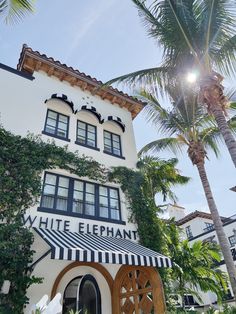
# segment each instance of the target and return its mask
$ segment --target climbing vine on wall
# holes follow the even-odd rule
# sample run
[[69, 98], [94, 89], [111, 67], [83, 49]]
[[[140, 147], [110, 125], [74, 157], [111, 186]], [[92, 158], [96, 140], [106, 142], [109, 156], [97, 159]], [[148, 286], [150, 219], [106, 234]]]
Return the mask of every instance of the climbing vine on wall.
[[0, 294], [0, 313], [12, 313], [19, 314], [23, 313], [23, 309], [28, 300], [26, 293], [27, 288], [34, 283], [40, 282], [40, 279], [32, 277], [29, 270], [30, 263], [32, 263], [33, 253], [31, 246], [33, 242], [33, 236], [29, 229], [25, 228], [21, 218], [26, 209], [34, 205], [38, 200], [41, 190], [41, 180], [42, 172], [46, 169], [60, 168], [77, 175], [81, 177], [85, 176], [91, 179], [102, 181], [106, 179], [107, 172], [105, 168], [93, 159], [69, 152], [66, 148], [58, 147], [53, 143], [45, 143], [39, 137], [29, 136], [26, 139], [12, 134], [0, 127], [0, 220], [5, 223], [0, 223], [0, 288], [5, 280], [10, 280], [11, 284], [9, 294]]
[[137, 228], [141, 244], [155, 251], [160, 252], [165, 252], [164, 239], [162, 236], [162, 221], [157, 215], [157, 211], [160, 209], [156, 206], [154, 198], [145, 197], [147, 196], [143, 192], [143, 187], [146, 185], [145, 178], [142, 173], [137, 170], [129, 169], [125, 167], [115, 167], [110, 171], [109, 176], [109, 180], [114, 181], [120, 184], [123, 192], [124, 192], [129, 203], [130, 212], [131, 214], [130, 219], [137, 224]]
[[41, 180], [42, 174], [45, 169], [52, 169], [59, 168], [67, 171], [80, 177], [85, 177], [102, 182], [110, 181], [119, 183], [128, 200], [130, 211], [130, 219], [137, 224], [140, 241], [143, 245], [156, 251], [164, 253], [164, 240], [162, 236], [162, 222], [156, 215], [158, 209], [153, 198], [147, 197], [143, 191], [146, 183], [145, 178], [140, 171], [129, 169], [125, 167], [116, 167], [109, 170], [92, 158], [81, 156], [77, 153], [69, 152], [66, 147], [57, 147], [54, 142], [44, 143], [40, 137], [36, 137], [31, 135], [25, 138], [11, 134], [2, 128], [0, 128], [0, 218], [4, 223], [0, 223], [0, 288], [5, 280], [10, 280], [11, 284], [9, 294], [4, 295], [0, 293], [0, 313], [9, 313], [22, 314], [24, 306], [28, 301], [26, 294], [28, 287], [34, 283], [39, 283], [41, 279], [32, 277], [29, 266], [32, 262], [34, 252], [30, 249], [33, 242], [33, 236], [29, 229], [24, 227], [21, 217], [28, 208], [36, 204], [41, 193]]

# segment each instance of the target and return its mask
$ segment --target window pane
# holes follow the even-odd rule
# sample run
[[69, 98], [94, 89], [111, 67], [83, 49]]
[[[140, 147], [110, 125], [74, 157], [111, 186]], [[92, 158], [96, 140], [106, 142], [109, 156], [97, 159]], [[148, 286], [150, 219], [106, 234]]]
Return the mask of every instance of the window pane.
[[104, 150], [108, 152], [112, 152], [112, 150], [110, 146], [106, 146], [105, 144], [104, 149]]
[[73, 212], [82, 214], [83, 212], [83, 203], [81, 202], [75, 202], [74, 200], [73, 205], [72, 212], [73, 210]]
[[57, 119], [57, 113], [50, 110], [48, 110], [48, 117], [49, 117], [55, 120]]
[[95, 198], [94, 194], [86, 194], [85, 196], [86, 202], [88, 202], [94, 204], [95, 202]]
[[108, 198], [103, 196], [100, 196], [99, 201], [99, 202], [101, 206], [105, 206], [108, 207]]
[[100, 186], [99, 189], [99, 194], [102, 195], [107, 196], [108, 194], [108, 188]]
[[95, 133], [95, 126], [89, 125], [88, 126], [88, 132]]
[[59, 186], [63, 187], [68, 188], [69, 184], [69, 179], [64, 177], [60, 177], [59, 180]]
[[94, 193], [94, 184], [92, 184], [86, 183], [86, 192]]
[[55, 193], [55, 186], [51, 185], [45, 184], [43, 194], [46, 195], [54, 195]]
[[112, 137], [113, 141], [118, 142], [119, 142], [120, 138], [118, 135], [113, 134]]
[[95, 140], [95, 134], [93, 133], [88, 132], [88, 139]]
[[58, 195], [61, 196], [65, 197], [66, 199], [68, 196], [68, 189], [60, 187], [58, 189]]
[[54, 201], [54, 197], [50, 196], [45, 196], [45, 194], [42, 198], [42, 202], [41, 206], [45, 208], [53, 208]]
[[114, 154], [117, 155], [121, 155], [121, 153], [119, 149], [114, 148], [113, 151]]
[[46, 123], [47, 125], [52, 127], [56, 127], [56, 120], [49, 118], [48, 118]]
[[118, 200], [114, 199], [110, 199], [110, 204], [111, 208], [114, 208], [119, 209], [119, 204]]
[[83, 192], [78, 191], [74, 191], [74, 199], [77, 200], [83, 200]]
[[100, 207], [100, 217], [106, 218], [110, 217], [108, 215], [108, 208], [106, 207]]
[[45, 132], [53, 134], [55, 134], [55, 130], [57, 130], [53, 127], [47, 126], [46, 125]]
[[59, 115], [59, 122], [64, 122], [62, 123], [68, 124], [68, 117], [67, 117], [63, 115]]
[[85, 130], [79, 129], [78, 130], [78, 137], [86, 138], [84, 137], [86, 137], [86, 133]]
[[45, 182], [50, 184], [55, 185], [56, 183], [56, 175], [48, 174], [46, 174], [45, 178]]
[[112, 189], [111, 187], [110, 192], [110, 197], [118, 199], [118, 191], [116, 189]]
[[110, 140], [105, 138], [104, 140], [104, 144], [108, 146], [111, 146], [111, 141]]
[[120, 149], [120, 143], [118, 142], [113, 142], [113, 147], [119, 149]]
[[111, 139], [111, 133], [107, 132], [106, 130], [104, 133], [104, 137], [107, 139]]
[[89, 146], [95, 147], [95, 141], [91, 140], [88, 140], [87, 143], [88, 147]]
[[74, 181], [74, 189], [76, 190], [83, 191], [83, 182], [79, 181]]
[[65, 131], [67, 130], [67, 124], [60, 122], [58, 124], [58, 128]]
[[85, 207], [85, 213], [86, 215], [90, 215], [94, 216], [95, 214], [95, 206], [92, 204], [87, 204], [86, 202]]
[[56, 205], [56, 209], [66, 211], [67, 209], [67, 199], [59, 197], [57, 199]]
[[85, 130], [86, 128], [86, 124], [82, 122], [78, 122], [78, 128], [83, 129]]
[[111, 219], [120, 220], [120, 215], [119, 210], [113, 210], [112, 208], [111, 213]]
[[63, 137], [67, 137], [67, 135], [66, 131], [60, 130], [58, 128], [57, 135]]

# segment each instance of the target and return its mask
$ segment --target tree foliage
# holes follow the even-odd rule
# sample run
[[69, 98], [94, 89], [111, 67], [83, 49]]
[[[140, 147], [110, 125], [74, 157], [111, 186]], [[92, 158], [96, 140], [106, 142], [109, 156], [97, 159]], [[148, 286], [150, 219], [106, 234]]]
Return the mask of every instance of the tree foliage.
[[219, 269], [217, 265], [221, 260], [221, 255], [219, 245], [210, 242], [196, 241], [190, 245], [189, 241], [187, 239], [183, 240], [181, 239], [182, 235], [180, 230], [174, 222], [170, 221], [165, 224], [165, 228], [164, 232], [169, 253], [173, 263], [173, 268], [169, 270], [168, 292], [174, 294], [178, 293], [182, 299], [182, 304], [184, 308], [184, 295], [190, 294], [196, 296], [201, 303], [201, 299], [198, 293], [199, 289], [205, 292], [210, 291], [214, 292], [218, 296], [218, 301], [222, 301], [224, 294], [227, 289], [227, 279], [226, 274]]
[[4, 17], [6, 22], [17, 22], [23, 18], [29, 13], [32, 13], [34, 9], [34, 0], [0, 0], [0, 14]]
[[0, 288], [5, 280], [10, 280], [11, 284], [9, 295], [0, 294], [1, 311], [4, 313], [12, 313], [21, 314], [24, 306], [28, 301], [26, 294], [27, 288], [32, 284], [40, 281], [40, 279], [32, 277], [30, 272], [29, 265], [32, 261], [34, 252], [30, 249], [33, 242], [33, 236], [29, 229], [25, 228], [21, 218], [27, 209], [36, 204], [40, 195], [41, 189], [41, 180], [42, 172], [46, 169], [60, 168], [66, 170], [79, 176], [86, 176], [89, 178], [97, 180], [104, 180], [106, 176], [105, 168], [93, 159], [86, 157], [81, 157], [76, 153], [67, 152], [67, 148], [58, 147], [53, 143], [45, 143], [38, 137], [29, 136], [26, 138], [14, 135], [1, 128], [0, 135], [0, 219], [4, 222], [0, 224]]

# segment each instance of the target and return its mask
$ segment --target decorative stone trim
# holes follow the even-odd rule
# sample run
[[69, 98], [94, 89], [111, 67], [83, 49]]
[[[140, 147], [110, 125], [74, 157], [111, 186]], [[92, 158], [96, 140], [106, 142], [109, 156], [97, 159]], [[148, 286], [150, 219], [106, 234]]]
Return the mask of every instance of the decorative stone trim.
[[116, 123], [122, 130], [124, 133], [125, 131], [125, 125], [119, 117], [112, 116], [108, 116], [107, 122], [108, 121], [112, 121]]
[[74, 114], [75, 112], [74, 107], [74, 103], [64, 94], [56, 93], [54, 94], [53, 95], [52, 93], [51, 98], [45, 100], [45, 104], [46, 103], [50, 100], [53, 99], [57, 99], [62, 101], [66, 103], [71, 109]]

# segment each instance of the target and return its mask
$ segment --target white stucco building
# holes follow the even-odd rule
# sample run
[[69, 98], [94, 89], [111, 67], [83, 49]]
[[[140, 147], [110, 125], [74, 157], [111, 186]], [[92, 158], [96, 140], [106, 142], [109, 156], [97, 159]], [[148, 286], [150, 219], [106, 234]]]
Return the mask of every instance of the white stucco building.
[[[197, 240], [207, 241], [214, 242], [218, 243], [218, 241], [213, 222], [210, 214], [206, 212], [198, 211], [197, 210], [189, 214], [185, 214], [185, 208], [180, 206], [174, 205], [169, 205], [168, 208], [169, 218], [175, 218], [177, 225], [182, 228], [183, 232], [183, 236], [189, 240], [190, 244]], [[225, 217], [221, 217], [225, 233], [228, 238], [233, 256], [236, 266], [236, 215], [227, 218]], [[200, 293], [201, 297], [203, 301], [203, 305], [210, 305], [215, 303], [217, 299], [214, 293], [209, 292], [207, 293]], [[194, 297], [190, 296], [186, 298], [186, 303], [191, 306], [196, 304], [196, 298], [194, 301]], [[219, 266], [222, 270], [226, 272], [226, 267], [223, 259]], [[231, 294], [230, 289], [228, 295], [226, 299], [231, 300]]]
[[[36, 252], [33, 265], [34, 269], [33, 275], [45, 278], [42, 284], [30, 286], [28, 293], [31, 302], [24, 311], [29, 314], [30, 309], [45, 293], [52, 297], [59, 291], [63, 297], [63, 314], [67, 313], [69, 309], [88, 309], [90, 314], [151, 313], [164, 313], [164, 302], [161, 282], [155, 267], [170, 267], [171, 263], [168, 258], [137, 245], [138, 237], [135, 224], [129, 222], [128, 204], [118, 184], [107, 183], [101, 184], [87, 178], [79, 178], [61, 169], [46, 169], [42, 176], [42, 194], [39, 205], [29, 209], [24, 217], [25, 225], [32, 228], [35, 237], [34, 248]], [[27, 47], [23, 47], [16, 70], [0, 63], [1, 104], [0, 109], [2, 126], [16, 135], [26, 136], [28, 132], [41, 136], [46, 141], [54, 139], [57, 146], [68, 145], [68, 149], [72, 152], [78, 151], [82, 155], [90, 156], [107, 167], [120, 166], [135, 168], [137, 157], [132, 121], [143, 108], [143, 103], [111, 87], [101, 89], [101, 83], [95, 79]]]

